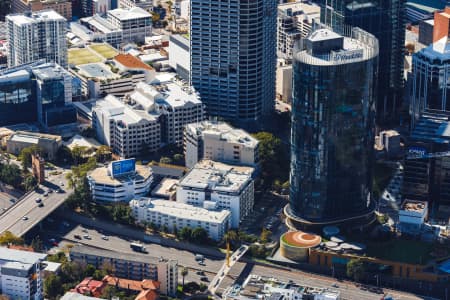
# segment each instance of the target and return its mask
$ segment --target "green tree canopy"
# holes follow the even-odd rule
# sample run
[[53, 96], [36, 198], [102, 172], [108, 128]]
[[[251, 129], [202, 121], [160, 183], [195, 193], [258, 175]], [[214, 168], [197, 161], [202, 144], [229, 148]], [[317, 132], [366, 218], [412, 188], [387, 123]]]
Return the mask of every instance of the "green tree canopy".
[[194, 242], [200, 243], [204, 243], [208, 241], [208, 235], [207, 231], [204, 228], [200, 227], [196, 227], [198, 228], [193, 229], [191, 235], [191, 240]]
[[42, 149], [37, 146], [34, 145], [34, 146], [27, 147], [23, 149], [22, 150], [17, 158], [21, 161], [23, 169], [25, 170], [31, 167], [32, 160], [31, 156], [34, 154], [37, 154], [42, 155], [43, 153]]
[[351, 259], [347, 264], [346, 268], [346, 272], [347, 276], [353, 279], [358, 282], [362, 279], [366, 271], [366, 267], [363, 261], [359, 259]]
[[9, 231], [4, 231], [0, 236], [0, 245], [6, 245], [10, 244], [17, 245], [24, 245], [24, 241], [23, 238], [16, 236]]
[[50, 299], [56, 299], [58, 296], [63, 294], [61, 278], [58, 276], [54, 274], [50, 274], [45, 280], [43, 286], [46, 297]]

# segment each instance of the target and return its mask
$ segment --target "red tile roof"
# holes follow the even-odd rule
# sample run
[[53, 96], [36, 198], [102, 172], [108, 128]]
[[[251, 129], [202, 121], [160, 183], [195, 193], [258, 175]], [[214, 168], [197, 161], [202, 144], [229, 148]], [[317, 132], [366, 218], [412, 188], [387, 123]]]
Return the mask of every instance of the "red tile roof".
[[153, 290], [143, 290], [136, 296], [135, 300], [155, 300], [159, 298], [157, 293]]
[[108, 275], [104, 277], [102, 281], [110, 285], [116, 286], [123, 289], [127, 289], [136, 291], [151, 290], [158, 290], [160, 287], [160, 283], [157, 281], [145, 279], [141, 281], [132, 280], [115, 277]]
[[91, 295], [95, 297], [99, 297], [102, 293], [103, 289], [105, 288], [107, 284], [106, 283], [102, 281], [94, 280], [92, 278], [88, 277], [89, 278], [86, 278], [81, 282], [73, 289], [70, 291], [85, 295]]
[[128, 68], [139, 69], [153, 70], [153, 68], [143, 62], [139, 59], [130, 54], [119, 54], [114, 57], [114, 61], [115, 60], [124, 66]]

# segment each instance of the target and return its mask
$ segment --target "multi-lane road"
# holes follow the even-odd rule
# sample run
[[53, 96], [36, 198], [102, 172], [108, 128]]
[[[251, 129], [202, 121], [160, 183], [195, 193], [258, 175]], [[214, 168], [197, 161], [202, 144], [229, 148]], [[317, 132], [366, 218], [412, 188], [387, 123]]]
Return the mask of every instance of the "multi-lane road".
[[[57, 175], [50, 175], [40, 191], [33, 191], [27, 194], [13, 205], [3, 212], [0, 219], [0, 233], [7, 231], [9, 231], [17, 236], [23, 236], [28, 231], [40, 222], [63, 203], [71, 191], [66, 191], [66, 186], [65, 173], [61, 172]], [[44, 191], [50, 188], [55, 191], [47, 194], [49, 195], [44, 197]], [[40, 208], [36, 200], [38, 198], [40, 198], [43, 204]], [[62, 189], [63, 193], [56, 193], [57, 189]], [[62, 182], [64, 186], [60, 186]]]
[[[376, 299], [380, 299], [382, 295], [361, 288], [356, 286], [350, 282], [339, 282], [332, 278], [285, 268], [266, 266], [236, 260], [234, 264], [229, 270], [228, 274], [224, 274], [222, 281], [216, 288], [219, 293], [229, 286], [234, 283], [236, 279], [246, 276], [250, 273], [265, 276], [272, 276], [283, 281], [292, 281], [301, 285], [314, 287], [327, 288], [339, 291], [343, 299], [359, 299], [363, 300]], [[61, 248], [68, 244], [79, 243], [94, 247], [125, 253], [135, 253], [131, 250], [129, 244], [134, 240], [127, 238], [113, 235], [104, 228], [98, 230], [91, 227], [84, 227], [80, 225], [73, 225], [69, 228], [63, 228], [63, 233], [60, 231], [49, 232], [45, 239], [53, 238], [64, 241], [60, 245]], [[161, 246], [161, 244], [140, 242], [145, 245], [149, 256], [154, 257], [161, 257], [178, 260], [179, 264], [189, 268], [189, 273], [185, 281], [200, 281], [200, 277], [207, 277], [209, 281], [214, 283], [214, 278], [218, 272], [220, 277], [222, 268], [225, 262], [224, 258], [218, 258], [206, 255], [205, 256], [204, 264], [200, 265], [195, 258], [196, 252], [178, 249], [174, 247]], [[411, 294], [395, 291], [385, 290], [385, 293], [391, 295], [396, 299], [413, 300], [424, 299]], [[85, 233], [89, 235], [90, 239], [82, 238]], [[74, 235], [79, 235], [82, 239], [76, 239]], [[203, 271], [204, 275], [197, 274], [198, 271]], [[102, 239], [103, 235], [107, 239]]]

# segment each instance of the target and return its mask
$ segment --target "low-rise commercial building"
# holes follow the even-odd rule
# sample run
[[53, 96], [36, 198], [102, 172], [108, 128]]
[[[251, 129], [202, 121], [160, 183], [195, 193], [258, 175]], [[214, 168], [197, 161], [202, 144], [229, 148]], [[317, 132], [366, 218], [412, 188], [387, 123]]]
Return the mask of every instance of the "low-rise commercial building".
[[72, 22], [70, 26], [71, 32], [85, 42], [101, 41], [109, 43], [115, 47], [119, 47], [121, 43], [131, 42], [144, 43], [146, 36], [151, 36], [152, 22], [151, 14], [145, 10], [139, 7], [128, 8], [130, 9], [120, 8], [107, 11], [105, 17], [99, 14], [80, 19], [79, 22]]
[[[169, 200], [175, 200], [177, 186], [178, 186], [179, 181], [178, 179], [168, 178], [163, 178], [159, 184], [151, 191], [151, 195], [154, 197]], [[153, 170], [153, 165], [152, 168]]]
[[161, 126], [159, 122], [159, 114], [142, 110], [133, 109], [112, 95], [108, 95], [103, 100], [97, 101], [96, 105], [93, 109], [92, 118], [92, 123], [100, 142], [109, 146], [113, 152], [121, 157], [126, 158], [140, 155], [144, 152], [153, 152], [160, 148], [161, 140]]
[[11, 13], [24, 13], [29, 11], [34, 12], [45, 10], [53, 10], [55, 11], [69, 21], [72, 19], [72, 2], [69, 0], [41, 0], [37, 1], [29, 0], [11, 0]]
[[231, 227], [238, 228], [241, 220], [252, 212], [254, 203], [254, 183], [252, 177], [254, 169], [250, 167], [238, 167], [205, 160], [194, 166], [185, 176], [180, 182], [177, 192], [177, 202], [185, 203], [208, 209], [228, 209], [231, 213]]
[[43, 289], [42, 270], [44, 266], [42, 263], [47, 256], [47, 254], [11, 249], [4, 247], [0, 247], [0, 293], [12, 299], [37, 300], [43, 299]]
[[61, 136], [40, 133], [24, 131], [17, 131], [8, 138], [6, 143], [7, 147], [7, 152], [15, 155], [19, 155], [22, 150], [27, 147], [36, 146], [40, 148], [44, 157], [50, 160], [54, 159], [58, 150], [62, 144], [62, 140]]
[[160, 293], [171, 296], [176, 295], [178, 283], [178, 263], [174, 260], [168, 260], [161, 258], [152, 257], [148, 255], [140, 254], [136, 253], [130, 254], [121, 253], [113, 251], [99, 249], [82, 245], [76, 245], [70, 249], [70, 259], [76, 262], [93, 265], [97, 270], [105, 263], [112, 265], [115, 271], [115, 276], [128, 279], [137, 280], [141, 280], [148, 279], [160, 281]]
[[115, 202], [127, 202], [136, 197], [146, 196], [149, 192], [153, 179], [150, 168], [146, 166], [136, 165], [133, 159], [124, 160], [111, 162], [108, 167], [104, 167], [98, 168], [89, 173], [87, 177], [90, 187], [93, 199], [94, 201]]
[[222, 239], [224, 235], [230, 227], [230, 211], [226, 210], [208, 210], [204, 208], [198, 207], [188, 204], [161, 199], [151, 198], [140, 198], [130, 201], [130, 206], [137, 221], [143, 223], [152, 223], [159, 227], [166, 226], [171, 232], [175, 228], [180, 229], [186, 227], [193, 229], [199, 227], [204, 228], [210, 238], [217, 241]]
[[400, 208], [399, 213], [399, 226], [402, 232], [419, 232], [425, 222], [428, 215], [428, 203], [425, 201], [417, 201], [405, 199]]
[[187, 168], [191, 168], [199, 161], [204, 159], [228, 163], [235, 165], [246, 165], [256, 167], [258, 162], [258, 146], [259, 142], [253, 137], [242, 129], [236, 129], [226, 123], [222, 122], [203, 121], [187, 125], [185, 129], [184, 138], [184, 148], [186, 164]]

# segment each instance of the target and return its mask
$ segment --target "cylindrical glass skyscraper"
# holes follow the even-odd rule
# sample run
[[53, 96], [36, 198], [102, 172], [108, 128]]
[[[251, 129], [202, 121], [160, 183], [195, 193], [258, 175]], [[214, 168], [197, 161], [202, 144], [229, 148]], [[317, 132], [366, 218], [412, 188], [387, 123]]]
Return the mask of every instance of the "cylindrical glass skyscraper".
[[348, 36], [342, 36], [328, 29], [314, 30], [298, 47], [294, 52], [293, 73], [293, 91], [291, 149], [290, 202], [285, 211], [288, 217], [287, 225], [293, 229], [318, 229], [324, 226], [345, 223], [358, 226], [372, 222], [374, 217], [371, 199], [372, 168], [375, 121], [375, 91], [377, 80], [378, 41], [374, 36], [358, 28], [349, 29]]

